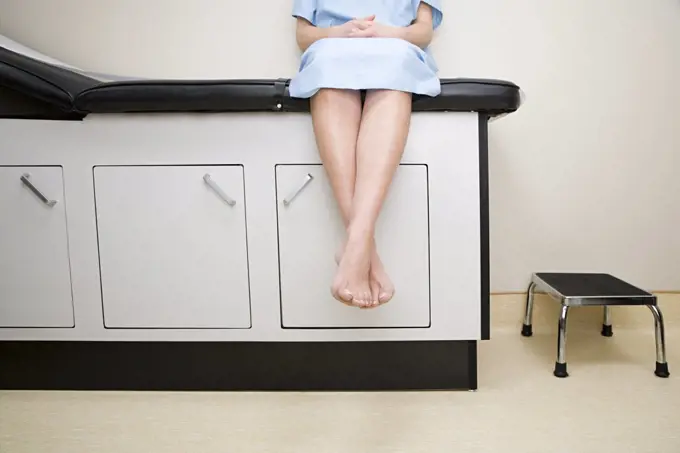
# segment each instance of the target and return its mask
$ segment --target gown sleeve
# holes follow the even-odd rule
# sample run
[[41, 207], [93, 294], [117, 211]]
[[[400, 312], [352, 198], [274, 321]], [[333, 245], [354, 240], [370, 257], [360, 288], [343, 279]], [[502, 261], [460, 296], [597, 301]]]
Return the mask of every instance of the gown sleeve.
[[317, 0], [294, 0], [293, 11], [292, 13], [293, 17], [305, 19], [316, 26], [315, 19], [317, 7]]
[[427, 4], [432, 8], [433, 20], [433, 28], [436, 30], [441, 24], [443, 20], [442, 0], [414, 0], [414, 8], [416, 13], [421, 2]]

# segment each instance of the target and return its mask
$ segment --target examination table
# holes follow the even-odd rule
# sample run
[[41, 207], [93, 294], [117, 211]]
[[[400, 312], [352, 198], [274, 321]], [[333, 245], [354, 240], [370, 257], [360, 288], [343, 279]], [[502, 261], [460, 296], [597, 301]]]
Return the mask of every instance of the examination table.
[[442, 94], [433, 98], [415, 96], [409, 141], [377, 227], [377, 245], [397, 291], [392, 302], [371, 311], [348, 307], [332, 299], [329, 287], [336, 267], [332, 256], [343, 238], [343, 226], [316, 150], [307, 101], [288, 97], [289, 80], [147, 80], [99, 76], [5, 45], [0, 52], [0, 389], [201, 390], [360, 390], [477, 389], [477, 341], [490, 339], [489, 268], [488, 122], [520, 108], [520, 88], [503, 80], [442, 79]]

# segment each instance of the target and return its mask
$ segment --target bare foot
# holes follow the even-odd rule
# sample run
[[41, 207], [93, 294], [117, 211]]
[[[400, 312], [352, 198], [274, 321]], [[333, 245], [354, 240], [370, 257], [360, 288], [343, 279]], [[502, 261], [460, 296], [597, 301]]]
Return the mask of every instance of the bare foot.
[[[384, 266], [378, 254], [374, 239], [371, 244], [371, 263], [369, 273], [369, 282], [373, 304], [365, 308], [372, 308], [387, 303], [393, 298], [395, 291], [394, 285], [384, 269]], [[335, 256], [335, 262], [339, 265], [342, 259], [346, 244], [342, 244], [341, 248], [336, 251]]]
[[363, 308], [372, 306], [374, 302], [372, 297], [369, 279], [369, 275], [371, 259], [371, 244], [370, 237], [368, 240], [360, 238], [350, 238], [347, 242], [342, 258], [339, 263], [337, 272], [333, 282], [331, 290], [335, 298], [341, 302]]

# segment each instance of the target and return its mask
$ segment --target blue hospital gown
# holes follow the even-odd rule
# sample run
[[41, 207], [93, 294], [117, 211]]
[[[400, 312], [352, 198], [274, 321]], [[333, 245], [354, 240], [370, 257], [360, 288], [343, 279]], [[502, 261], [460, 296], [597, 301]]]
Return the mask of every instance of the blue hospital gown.
[[[441, 89], [436, 62], [428, 49], [424, 50], [404, 40], [391, 38], [327, 38], [315, 42], [302, 55], [299, 72], [291, 81], [289, 90], [292, 97], [309, 98], [322, 88], [363, 90], [368, 89], [389, 89], [431, 96], [439, 95]], [[328, 27], [340, 25], [355, 18], [361, 18], [376, 14], [376, 22], [394, 26], [407, 27], [414, 21], [421, 1], [430, 5], [433, 11], [433, 27], [437, 30], [443, 19], [441, 0], [294, 0], [293, 16], [305, 19], [317, 27]]]

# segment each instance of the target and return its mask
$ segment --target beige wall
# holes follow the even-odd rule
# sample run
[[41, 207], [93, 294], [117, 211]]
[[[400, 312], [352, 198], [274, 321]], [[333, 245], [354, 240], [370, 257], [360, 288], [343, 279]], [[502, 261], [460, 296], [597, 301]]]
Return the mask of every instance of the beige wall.
[[[492, 124], [490, 138], [492, 285], [494, 291], [524, 290], [530, 272], [544, 270], [576, 270], [612, 272], [648, 288], [658, 290], [680, 290], [680, 6], [678, 0], [512, 0], [461, 1], [445, 0], [446, 20], [434, 46], [443, 77], [473, 76], [511, 79], [522, 86], [527, 95], [526, 104], [518, 113]], [[293, 76], [297, 62], [289, 0], [242, 1], [223, 0], [0, 0], [0, 33], [57, 58], [89, 70], [152, 77], [195, 78], [273, 78]]]

